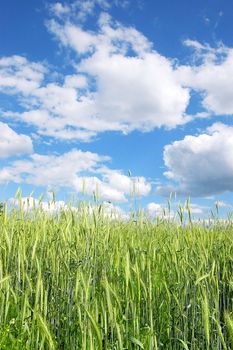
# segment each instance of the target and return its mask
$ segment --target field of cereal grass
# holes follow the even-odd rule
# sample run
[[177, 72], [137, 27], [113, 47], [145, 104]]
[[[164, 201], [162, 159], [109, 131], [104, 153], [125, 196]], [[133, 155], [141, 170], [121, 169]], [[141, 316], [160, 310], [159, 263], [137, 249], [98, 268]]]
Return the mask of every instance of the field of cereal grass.
[[0, 349], [22, 350], [63, 349], [69, 350], [82, 349], [92, 350], [105, 349], [195, 349], [224, 350], [233, 348], [233, 226], [231, 221], [223, 223], [217, 221], [211, 225], [187, 223], [162, 219], [153, 220], [140, 213], [128, 220], [110, 218], [100, 205], [90, 212], [87, 204], [80, 204], [76, 210], [66, 209], [53, 216], [36, 206], [29, 214], [22, 208], [2, 211], [0, 220]]

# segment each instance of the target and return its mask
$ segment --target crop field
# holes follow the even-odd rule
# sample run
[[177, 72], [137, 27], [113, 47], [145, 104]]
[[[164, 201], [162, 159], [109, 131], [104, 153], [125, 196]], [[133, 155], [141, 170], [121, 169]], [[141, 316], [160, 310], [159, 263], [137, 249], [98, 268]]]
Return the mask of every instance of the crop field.
[[1, 212], [0, 220], [0, 349], [13, 350], [58, 350], [139, 349], [199, 349], [220, 350], [233, 349], [233, 228], [231, 221], [223, 223], [219, 221], [212, 225], [184, 223], [162, 219], [152, 220], [145, 217], [142, 212], [128, 220], [114, 219], [104, 215], [101, 205], [90, 213], [87, 206], [83, 204], [76, 211], [66, 210], [56, 215], [51, 215], [38, 208], [27, 213], [22, 209], [7, 211], [7, 207]]

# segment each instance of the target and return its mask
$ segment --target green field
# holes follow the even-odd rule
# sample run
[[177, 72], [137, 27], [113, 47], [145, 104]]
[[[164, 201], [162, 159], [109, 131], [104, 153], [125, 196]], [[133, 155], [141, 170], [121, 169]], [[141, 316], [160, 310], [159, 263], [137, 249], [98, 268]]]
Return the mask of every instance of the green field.
[[230, 221], [226, 223], [217, 222], [213, 225], [191, 224], [182, 225], [176, 221], [172, 222], [162, 219], [153, 221], [144, 217], [142, 213], [128, 221], [118, 219], [113, 220], [104, 214], [101, 206], [89, 215], [86, 205], [81, 205], [77, 211], [67, 210], [55, 215], [50, 215], [38, 209], [26, 213], [22, 210], [2, 211], [0, 218], [0, 349], [15, 350], [64, 349], [68, 350], [79, 349], [95, 350], [104, 349], [233, 349], [233, 227]]

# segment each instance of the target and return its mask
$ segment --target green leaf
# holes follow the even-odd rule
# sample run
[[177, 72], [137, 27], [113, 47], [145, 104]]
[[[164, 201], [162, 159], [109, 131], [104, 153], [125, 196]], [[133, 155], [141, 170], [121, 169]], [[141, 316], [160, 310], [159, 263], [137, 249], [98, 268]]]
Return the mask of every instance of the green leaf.
[[207, 274], [206, 274], [202, 276], [196, 280], [195, 285], [196, 285], [202, 281], [203, 280], [209, 277], [210, 275], [210, 273], [209, 273]]
[[131, 337], [131, 342], [136, 345], [140, 347], [140, 349], [144, 349], [144, 347], [142, 343], [142, 342], [137, 339], [133, 337]]
[[187, 343], [180, 339], [179, 340], [183, 346], [183, 347], [185, 350], [189, 350]]

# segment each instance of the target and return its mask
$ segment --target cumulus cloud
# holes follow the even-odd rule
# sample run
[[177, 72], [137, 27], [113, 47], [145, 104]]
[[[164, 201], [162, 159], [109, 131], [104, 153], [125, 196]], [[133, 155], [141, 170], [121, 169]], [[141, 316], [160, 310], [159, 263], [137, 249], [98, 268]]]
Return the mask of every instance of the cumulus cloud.
[[[104, 0], [91, 0], [87, 1], [75, 1], [68, 4], [57, 2], [49, 7], [54, 18], [47, 22], [47, 28], [65, 50], [71, 50], [76, 54], [72, 61], [74, 74], [60, 75], [57, 80], [43, 63], [29, 62], [25, 57], [17, 56], [0, 58], [0, 81], [1, 93], [12, 95], [18, 102], [19, 112], [5, 110], [2, 115], [33, 126], [38, 134], [64, 140], [90, 141], [99, 133], [107, 131], [118, 131], [126, 134], [134, 130], [149, 131], [161, 127], [172, 128], [186, 123], [195, 118], [206, 118], [212, 115], [233, 114], [233, 97], [232, 93], [233, 75], [233, 49], [220, 45], [216, 48], [188, 39], [184, 44], [194, 49], [193, 62], [186, 65], [179, 65], [177, 61], [168, 58], [155, 51], [152, 44], [143, 34], [133, 27], [127, 27], [114, 20], [106, 13], [100, 13], [98, 19], [94, 18], [93, 30], [86, 29], [85, 16], [89, 16], [97, 5], [101, 8], [109, 9], [110, 4]], [[203, 110], [191, 116], [186, 113], [190, 102], [190, 90], [196, 90], [201, 95]], [[78, 14], [83, 18], [84, 22], [79, 19]]]
[[217, 207], [226, 208], [232, 208], [232, 205], [224, 201], [220, 200], [219, 200], [215, 202], [215, 204]]
[[91, 32], [69, 22], [61, 24], [53, 20], [48, 25], [49, 29], [65, 47], [70, 47], [80, 56], [85, 55], [76, 66], [78, 71], [95, 80], [97, 90], [91, 95], [95, 111], [95, 116], [103, 130], [120, 130], [126, 132], [136, 129], [145, 130], [151, 130], [156, 127], [164, 126], [171, 127], [184, 123], [189, 120], [184, 114], [189, 101], [189, 92], [187, 88], [183, 88], [177, 81], [173, 62], [153, 50], [152, 45], [142, 34], [132, 27], [125, 27], [114, 21], [106, 14], [102, 14], [99, 19], [99, 29], [95, 32]]
[[18, 134], [6, 124], [1, 122], [0, 123], [0, 158], [6, 158], [12, 156], [18, 156], [24, 154], [28, 154], [32, 153], [33, 149], [32, 141], [30, 137], [26, 135], [20, 134]]
[[98, 205], [91, 203], [85, 206], [82, 206], [77, 210], [82, 212], [85, 214], [92, 215], [94, 214], [98, 216], [104, 215], [103, 216], [113, 220], [129, 220], [130, 218], [130, 214], [129, 212], [124, 210], [119, 206], [109, 202], [102, 202], [101, 205]]
[[195, 136], [188, 135], [182, 140], [173, 142], [172, 144], [165, 146], [164, 153], [164, 161], [168, 170], [163, 174], [174, 183], [165, 186], [158, 187], [158, 193], [166, 195], [170, 192], [174, 192], [186, 196], [208, 196], [233, 190], [233, 127], [220, 123], [216, 123], [207, 129], [205, 133]]
[[107, 168], [103, 168], [99, 170], [103, 173], [105, 181], [107, 181], [108, 182], [110, 186], [115, 188], [119, 191], [125, 193], [129, 195], [139, 194], [143, 196], [144, 196], [148, 195], [151, 189], [151, 187], [150, 183], [146, 182], [144, 177], [131, 177], [124, 175], [119, 172], [114, 171]]
[[77, 54], [73, 65], [77, 73], [59, 78], [59, 82], [51, 78], [46, 67], [39, 63], [29, 62], [24, 57], [16, 56], [3, 58], [0, 62], [0, 85], [4, 94], [15, 94], [14, 99], [18, 101], [21, 112], [9, 111], [4, 111], [3, 116], [28, 124], [34, 127], [37, 133], [64, 140], [72, 140], [91, 141], [99, 132], [110, 131], [117, 131], [128, 133], [134, 130], [149, 131], [161, 126], [172, 128], [187, 122], [191, 119], [185, 113], [189, 100], [189, 89], [185, 87], [178, 81], [174, 62], [153, 50], [152, 43], [142, 34], [133, 27], [127, 27], [115, 21], [107, 13], [101, 14], [96, 25], [96, 31], [85, 30], [82, 25], [72, 22], [61, 14], [68, 12], [68, 5], [62, 5], [56, 2], [54, 9], [62, 17], [58, 20], [52, 19], [47, 24], [48, 29], [64, 48], [72, 50]]
[[[3, 183], [10, 181], [20, 184], [25, 183], [37, 186], [46, 186], [52, 188], [56, 187], [63, 188], [68, 188], [72, 191], [79, 193], [83, 192], [88, 195], [95, 193], [103, 200], [118, 201], [126, 201], [128, 196], [134, 191], [136, 196], [145, 196], [151, 191], [151, 185], [142, 177], [133, 177], [129, 179], [118, 170], [112, 170], [103, 165], [111, 158], [105, 156], [101, 156], [95, 153], [79, 151], [75, 149], [67, 153], [60, 155], [46, 155], [34, 154], [30, 155], [29, 159], [23, 159], [11, 162], [8, 166], [0, 170], [0, 182]], [[116, 183], [111, 180], [114, 178], [119, 180]]]
[[29, 62], [25, 57], [14, 55], [16, 56], [4, 57], [0, 58], [0, 83], [1, 93], [6, 93], [11, 94], [16, 93], [29, 94], [40, 86], [43, 80], [46, 69], [42, 64], [33, 62]]
[[[118, 131], [126, 134], [134, 130], [149, 131], [162, 127], [171, 128], [184, 124], [195, 118], [208, 118], [213, 115], [233, 115], [233, 49], [220, 44], [214, 49], [207, 44], [188, 39], [184, 44], [194, 50], [192, 63], [184, 65], [162, 55], [154, 49], [153, 45], [143, 34], [133, 27], [127, 27], [114, 20], [106, 12], [96, 16], [96, 6], [107, 11], [111, 5], [105, 0], [79, 0], [67, 3], [55, 2], [49, 6], [53, 18], [47, 22], [48, 30], [64, 50], [72, 51], [71, 71], [68, 75], [50, 70], [45, 63], [31, 62], [22, 56], [0, 57], [0, 86], [1, 92], [14, 100], [14, 110], [1, 110], [1, 118], [12, 119], [19, 124], [24, 123], [33, 128], [32, 132], [38, 136], [48, 136], [62, 141], [71, 140], [92, 141], [98, 133], [108, 131]], [[81, 193], [84, 181], [88, 195], [98, 190], [104, 199], [123, 201], [134, 191], [141, 195], [146, 195], [151, 191], [151, 186], [144, 177], [134, 178], [125, 177], [120, 170], [112, 170], [104, 165], [107, 159], [93, 153], [74, 150], [60, 155], [47, 155], [32, 154], [29, 158], [12, 162], [7, 167], [0, 169], [0, 182], [11, 181], [18, 183], [24, 182], [40, 186], [58, 186], [71, 188]], [[164, 174], [170, 181], [168, 185], [157, 189], [162, 194], [175, 191], [185, 195], [210, 195], [232, 190], [232, 127], [217, 123], [207, 129], [205, 133], [197, 136], [188, 136], [165, 147], [164, 160], [168, 171]], [[6, 124], [0, 123], [0, 132], [4, 135], [0, 143], [0, 157], [32, 153], [32, 145], [30, 137], [15, 132]], [[202, 110], [191, 116], [187, 114], [192, 89], [200, 94], [202, 102]], [[92, 30], [87, 29], [86, 17], [93, 15]], [[117, 5], [127, 6], [127, 1], [112, 1]]]
[[178, 74], [181, 83], [195, 90], [199, 91], [202, 95], [202, 104], [205, 109], [216, 115], [233, 115], [233, 109], [233, 49], [220, 44], [217, 48], [212, 48], [207, 44], [204, 45], [196, 41], [186, 39], [185, 44], [195, 49], [195, 53], [196, 63], [192, 65], [182, 66], [178, 68]]
[[[200, 205], [198, 204], [192, 203], [189, 205], [189, 209], [192, 214], [196, 214], [200, 215], [202, 214], [210, 208], [208, 208]], [[187, 212], [187, 207], [186, 210]]]
[[61, 212], [59, 211], [75, 210], [75, 208], [68, 205], [63, 201], [42, 201], [30, 196], [31, 197], [23, 197], [19, 199], [17, 198], [8, 198], [7, 203], [10, 207], [21, 208], [26, 212], [28, 212], [32, 211], [36, 209], [40, 209], [50, 214], [55, 214]]
[[24, 210], [24, 212], [29, 213], [34, 210], [38, 209], [44, 211], [44, 212], [52, 215], [57, 214], [64, 211], [72, 211], [80, 214], [87, 213], [91, 216], [94, 214], [99, 215], [103, 214], [103, 216], [112, 219], [121, 220], [125, 220], [129, 219], [129, 214], [122, 209], [118, 206], [108, 202], [103, 202], [100, 207], [99, 205], [91, 204], [79, 207], [73, 206], [61, 200], [41, 200], [31, 196], [27, 197], [23, 197], [19, 199], [17, 198], [9, 198], [5, 203], [11, 208], [16, 208], [16, 209], [20, 208]]
[[151, 203], [148, 203], [146, 208], [148, 213], [149, 213], [150, 216], [161, 215], [165, 212], [165, 209], [161, 204], [153, 202], [149, 202]]
[[[215, 49], [192, 40], [186, 40], [185, 44], [194, 48], [197, 59], [196, 64], [184, 66], [174, 65], [174, 62], [156, 52], [147, 38], [133, 27], [126, 27], [115, 21], [106, 13], [100, 15], [95, 32], [84, 29], [82, 25], [72, 22], [62, 15], [69, 12], [72, 7], [59, 3], [53, 5], [53, 13], [61, 16], [59, 21], [54, 19], [50, 20], [47, 25], [48, 29], [64, 47], [74, 50], [78, 56], [75, 64], [76, 74], [64, 76], [62, 82], [45, 82], [46, 67], [41, 64], [27, 61], [24, 57], [17, 56], [1, 58], [0, 63], [0, 85], [5, 93], [23, 94], [25, 98], [18, 101], [25, 111], [18, 113], [5, 111], [5, 115], [34, 126], [39, 134], [54, 137], [60, 139], [78, 139], [82, 141], [90, 141], [98, 132], [111, 131], [119, 131], [127, 133], [133, 130], [149, 131], [162, 126], [170, 128], [186, 123], [195, 117], [202, 118], [208, 116], [212, 113], [219, 114], [233, 114], [232, 96], [233, 50], [222, 46]], [[203, 111], [192, 117], [185, 114], [190, 98], [190, 89], [198, 90], [203, 96]], [[95, 6], [93, 1], [87, 6]]]
[[206, 206], [201, 205], [194, 203], [188, 203], [186, 202], [182, 204], [180, 203], [174, 202], [176, 203], [170, 203], [169, 208], [168, 205], [163, 205], [159, 203], [151, 202], [146, 206], [146, 212], [149, 216], [150, 218], [154, 218], [159, 217], [165, 219], [179, 220], [179, 215], [178, 213], [181, 209], [183, 213], [186, 220], [187, 218], [188, 220], [189, 212], [195, 218], [199, 217], [203, 217], [203, 216], [208, 214], [210, 210], [210, 208]]
[[125, 212], [122, 208], [116, 205], [114, 205], [111, 203], [106, 202], [104, 203], [103, 204], [103, 210], [104, 216], [106, 216], [110, 218], [110, 219], [123, 220], [128, 220], [130, 217], [129, 213]]
[[146, 208], [146, 212], [149, 216], [150, 218], [154, 218], [159, 217], [165, 219], [171, 219], [175, 218], [175, 214], [174, 210], [170, 209], [164, 205], [163, 205], [159, 203], [151, 202], [147, 204]]

